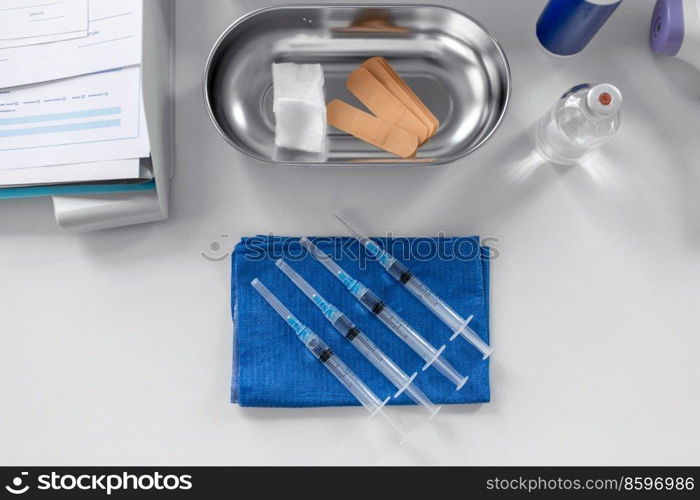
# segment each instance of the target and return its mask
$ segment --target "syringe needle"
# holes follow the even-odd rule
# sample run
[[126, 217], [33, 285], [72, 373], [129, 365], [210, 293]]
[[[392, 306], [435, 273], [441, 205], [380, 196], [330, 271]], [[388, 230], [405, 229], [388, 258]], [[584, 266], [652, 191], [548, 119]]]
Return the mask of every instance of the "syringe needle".
[[387, 272], [407, 289], [453, 331], [452, 340], [461, 335], [482, 353], [484, 360], [491, 355], [493, 349], [480, 338], [469, 325], [473, 318], [471, 314], [466, 320], [455, 311], [407, 268], [388, 252], [380, 247], [376, 242], [353, 227], [347, 220], [336, 213], [335, 217], [341, 222], [378, 262]]

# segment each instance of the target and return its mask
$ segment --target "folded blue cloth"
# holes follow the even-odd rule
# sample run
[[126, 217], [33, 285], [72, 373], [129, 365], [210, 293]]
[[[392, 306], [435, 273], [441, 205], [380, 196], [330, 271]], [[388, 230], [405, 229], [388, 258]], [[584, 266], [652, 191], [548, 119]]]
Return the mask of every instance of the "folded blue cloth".
[[[359, 405], [354, 398], [303, 345], [285, 322], [255, 290], [249, 283], [258, 277], [299, 320], [319, 335], [342, 360], [382, 399], [397, 392], [394, 386], [346, 340], [336, 331], [317, 308], [275, 265], [277, 258], [283, 258], [324, 297], [343, 312], [408, 374], [419, 371], [415, 382], [435, 404], [483, 403], [490, 400], [488, 361], [462, 337], [450, 342], [451, 330], [368, 256], [356, 240], [349, 238], [313, 238], [321, 250], [331, 255], [338, 264], [373, 291], [437, 348], [447, 343], [444, 356], [461, 374], [469, 376], [469, 381], [460, 391], [433, 367], [421, 372], [424, 361], [359, 303], [324, 266], [307, 253], [297, 238], [258, 236], [244, 239], [236, 247], [233, 255], [231, 296], [234, 328], [233, 370], [231, 400], [243, 406], [260, 407], [302, 407]], [[480, 246], [479, 237], [449, 238], [402, 238], [377, 240], [465, 318], [474, 315], [470, 325], [488, 344], [489, 290], [489, 249]], [[403, 394], [389, 404], [413, 404], [407, 395]]]

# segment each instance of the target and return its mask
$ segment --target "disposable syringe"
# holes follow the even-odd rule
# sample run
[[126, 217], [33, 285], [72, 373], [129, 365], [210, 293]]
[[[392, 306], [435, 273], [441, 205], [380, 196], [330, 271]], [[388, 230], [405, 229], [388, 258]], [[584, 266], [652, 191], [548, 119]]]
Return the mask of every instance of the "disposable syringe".
[[382, 410], [391, 396], [382, 401], [359, 378], [316, 334], [297, 319], [279, 300], [275, 295], [271, 292], [256, 278], [250, 283], [256, 290], [275, 310], [295, 332], [297, 336], [312, 353], [365, 408], [370, 413], [370, 417], [379, 414], [385, 419], [400, 436], [402, 443], [409, 436], [398, 423]]
[[301, 238], [300, 243], [335, 276], [339, 279], [356, 299], [367, 309], [377, 317], [395, 334], [403, 341], [426, 362], [422, 369], [426, 371], [428, 367], [433, 366], [453, 383], [455, 384], [458, 390], [462, 388], [469, 378], [458, 373], [451, 364], [441, 356], [446, 346], [444, 345], [437, 349], [424, 338], [396, 313], [371, 291], [361, 283], [353, 278], [341, 268], [307, 238]]
[[429, 412], [431, 420], [437, 413], [441, 407], [434, 404], [413, 382], [417, 375], [415, 371], [410, 377], [387, 355], [377, 346], [341, 311], [327, 301], [303, 278], [283, 260], [279, 259], [276, 263], [277, 267], [316, 305], [326, 318], [340, 334], [344, 337], [392, 383], [399, 391], [394, 395], [394, 399], [404, 392], [417, 404], [422, 406]]
[[471, 314], [466, 320], [462, 317], [448, 305], [425, 284], [412, 274], [410, 270], [389, 253], [381, 248], [378, 244], [368, 237], [361, 234], [339, 215], [335, 215], [342, 224], [346, 226], [353, 235], [391, 276], [404, 286], [454, 332], [450, 338], [452, 342], [457, 336], [461, 335], [483, 354], [483, 360], [489, 357], [493, 349], [480, 338], [471, 328], [469, 324], [473, 318]]

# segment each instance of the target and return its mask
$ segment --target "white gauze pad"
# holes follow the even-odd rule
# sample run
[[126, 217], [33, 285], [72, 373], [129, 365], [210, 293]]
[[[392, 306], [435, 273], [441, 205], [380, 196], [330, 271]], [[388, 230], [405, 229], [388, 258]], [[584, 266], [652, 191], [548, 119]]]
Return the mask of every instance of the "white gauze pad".
[[326, 133], [326, 118], [324, 88], [324, 76], [322, 66], [318, 64], [277, 63], [272, 65], [273, 81], [273, 109], [276, 121], [275, 128], [275, 143], [277, 147], [314, 153], [319, 153], [323, 151]]
[[322, 66], [317, 64], [276, 63], [272, 65], [273, 81], [273, 111], [277, 112], [280, 99], [293, 99], [298, 100], [323, 107], [325, 106], [324, 87], [324, 77]]
[[307, 102], [293, 99], [280, 99], [279, 106], [276, 116], [275, 143], [277, 147], [313, 153], [319, 153], [323, 152], [326, 133], [326, 109]]

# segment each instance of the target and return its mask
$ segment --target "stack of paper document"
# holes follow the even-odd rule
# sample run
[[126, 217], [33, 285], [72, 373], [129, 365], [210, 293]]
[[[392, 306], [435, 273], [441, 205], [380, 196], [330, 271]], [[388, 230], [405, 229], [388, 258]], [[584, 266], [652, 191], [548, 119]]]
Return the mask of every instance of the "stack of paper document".
[[3, 0], [0, 4], [0, 188], [54, 184], [108, 182], [139, 182], [153, 178], [149, 166], [150, 146], [143, 103], [141, 70], [142, 46], [142, 0], [56, 0], [43, 2], [35, 0]]

